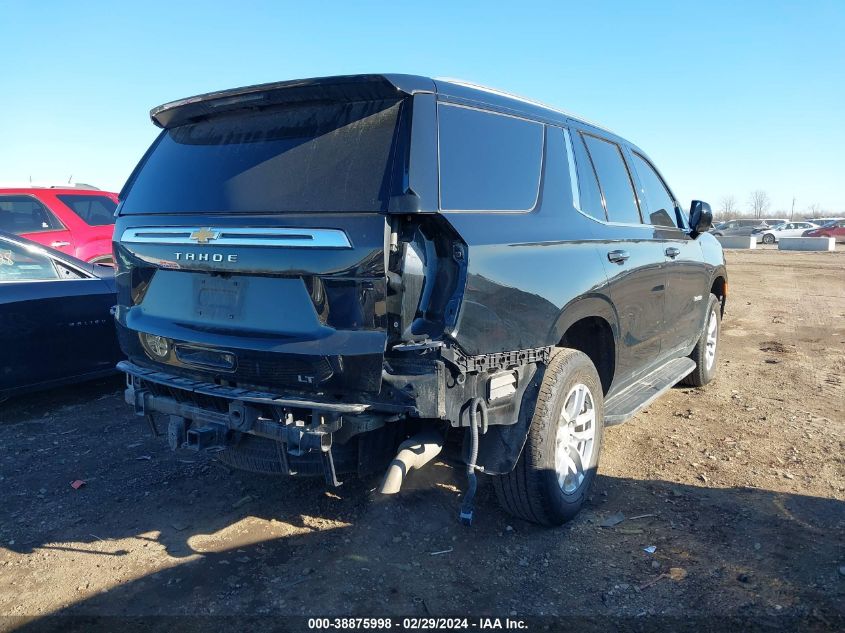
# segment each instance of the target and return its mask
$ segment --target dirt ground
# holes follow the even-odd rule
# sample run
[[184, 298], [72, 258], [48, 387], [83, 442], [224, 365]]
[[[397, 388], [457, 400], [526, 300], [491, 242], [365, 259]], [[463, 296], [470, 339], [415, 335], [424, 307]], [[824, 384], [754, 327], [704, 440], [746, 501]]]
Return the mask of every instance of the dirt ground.
[[[761, 250], [728, 253], [730, 283], [718, 378], [705, 389], [676, 388], [628, 423], [608, 430], [591, 502], [575, 520], [560, 529], [543, 529], [509, 517], [498, 508], [491, 486], [482, 481], [474, 525], [468, 529], [457, 522], [463, 474], [442, 462], [412, 476], [408, 493], [381, 499], [373, 492], [377, 481], [350, 482], [328, 491], [320, 481], [279, 479], [227, 470], [211, 456], [169, 451], [123, 403], [119, 379], [48, 392], [8, 402], [0, 408], [0, 615], [31, 616], [30, 627], [46, 614], [105, 615], [194, 614], [414, 616], [439, 615], [572, 615], [660, 620], [664, 616], [704, 622], [723, 615], [766, 619], [775, 628], [794, 629], [796, 619], [825, 629], [842, 625], [845, 607], [845, 253], [797, 253]], [[612, 528], [600, 524], [619, 511], [626, 519]], [[0, 618], [0, 627], [15, 628], [26, 621]], [[87, 482], [77, 490], [70, 485], [75, 479]]]

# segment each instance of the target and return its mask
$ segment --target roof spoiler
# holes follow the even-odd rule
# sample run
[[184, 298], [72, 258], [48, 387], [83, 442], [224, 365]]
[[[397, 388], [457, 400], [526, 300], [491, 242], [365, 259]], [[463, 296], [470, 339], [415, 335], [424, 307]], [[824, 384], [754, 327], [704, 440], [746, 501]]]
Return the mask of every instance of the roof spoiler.
[[352, 101], [397, 98], [421, 92], [434, 92], [435, 86], [431, 79], [411, 75], [389, 74], [372, 74], [315, 78], [262, 84], [203, 94], [167, 103], [152, 109], [149, 114], [154, 124], [165, 129], [188, 123], [223, 112], [249, 108], [259, 108], [282, 103], [298, 103], [318, 101]]

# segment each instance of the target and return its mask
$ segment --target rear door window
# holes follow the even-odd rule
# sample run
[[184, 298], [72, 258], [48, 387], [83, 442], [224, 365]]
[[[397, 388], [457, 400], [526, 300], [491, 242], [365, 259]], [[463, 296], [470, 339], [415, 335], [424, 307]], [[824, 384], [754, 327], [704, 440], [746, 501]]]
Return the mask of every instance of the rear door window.
[[30, 233], [53, 230], [60, 230], [64, 228], [56, 216], [48, 210], [46, 206], [32, 196], [20, 195], [22, 196], [0, 196], [0, 230], [15, 234]]
[[115, 220], [114, 214], [117, 205], [111, 198], [101, 195], [93, 195], [61, 194], [56, 196], [60, 201], [67, 206], [88, 225], [93, 226], [98, 226], [114, 224]]
[[124, 196], [120, 213], [251, 212], [363, 212], [386, 211], [393, 174], [394, 157], [400, 155], [397, 147], [401, 100], [366, 101], [299, 104], [246, 113], [242, 112], [227, 114], [165, 130], [131, 180]]
[[60, 278], [59, 274], [51, 259], [34, 250], [28, 249], [20, 245], [0, 240], [0, 282], [33, 281], [55, 280]]
[[450, 210], [528, 211], [535, 206], [539, 190], [543, 147], [544, 126], [533, 121], [460, 106], [440, 104], [438, 109], [440, 190], [441, 209]]
[[646, 203], [648, 210], [649, 224], [657, 226], [678, 227], [678, 222], [674, 200], [660, 177], [646, 159], [634, 152], [633, 157], [634, 166], [642, 186], [641, 197]]
[[631, 179], [620, 148], [617, 144], [594, 136], [585, 134], [584, 139], [596, 172], [605, 203], [609, 222], [636, 224], [642, 223]]

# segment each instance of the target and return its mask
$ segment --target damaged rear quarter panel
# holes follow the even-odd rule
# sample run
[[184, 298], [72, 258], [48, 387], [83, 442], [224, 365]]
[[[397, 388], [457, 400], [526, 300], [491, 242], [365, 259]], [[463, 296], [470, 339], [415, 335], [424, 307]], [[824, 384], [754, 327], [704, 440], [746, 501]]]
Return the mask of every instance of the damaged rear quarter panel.
[[562, 132], [559, 128], [549, 127], [545, 147], [545, 158], [538, 202], [533, 210], [520, 213], [443, 212], [445, 216], [468, 246], [466, 287], [457, 325], [456, 340], [466, 353], [473, 355], [558, 345], [561, 335], [557, 326], [562, 312], [572, 298], [588, 295], [603, 296], [607, 281], [601, 257], [593, 241], [593, 223], [574, 208], [569, 180], [552, 175], [567, 173], [566, 154]]

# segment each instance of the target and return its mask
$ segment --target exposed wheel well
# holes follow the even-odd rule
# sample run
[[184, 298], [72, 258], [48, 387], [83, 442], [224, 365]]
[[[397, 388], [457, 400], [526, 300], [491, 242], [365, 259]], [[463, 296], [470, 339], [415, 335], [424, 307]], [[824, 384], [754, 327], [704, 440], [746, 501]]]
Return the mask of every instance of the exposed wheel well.
[[721, 308], [721, 315], [724, 316], [726, 301], [727, 290], [726, 285], [726, 280], [720, 276], [714, 279], [710, 292], [716, 296], [719, 300]]
[[604, 394], [607, 394], [613, 380], [615, 369], [615, 344], [612, 330], [608, 322], [600, 317], [586, 317], [576, 322], [569, 327], [560, 342], [560, 346], [579, 350], [588, 356], [595, 366], [600, 378]]

